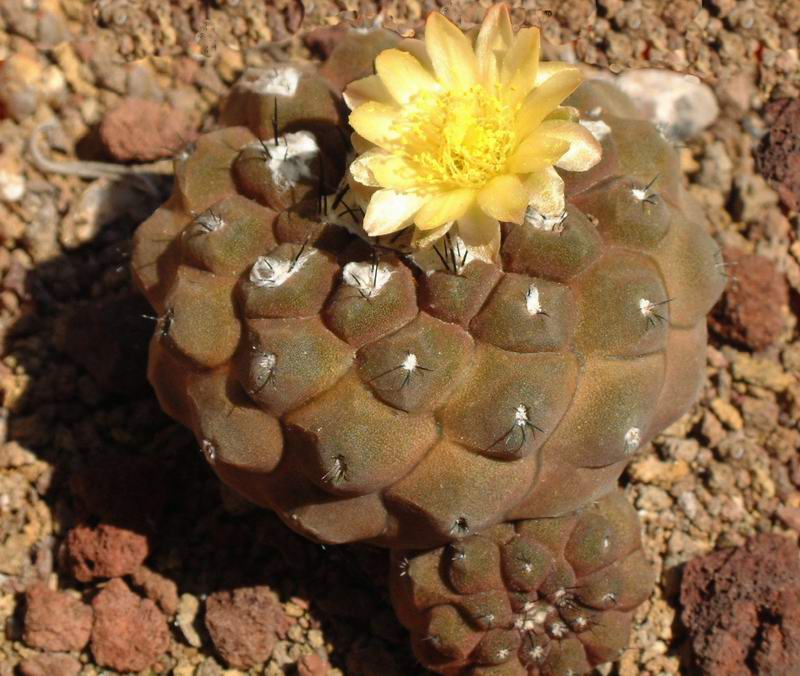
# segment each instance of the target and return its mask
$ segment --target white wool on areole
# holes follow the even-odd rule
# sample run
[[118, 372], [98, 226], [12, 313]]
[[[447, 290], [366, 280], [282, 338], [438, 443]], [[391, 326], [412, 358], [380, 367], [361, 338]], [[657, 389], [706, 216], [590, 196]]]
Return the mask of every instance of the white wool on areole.
[[394, 271], [388, 265], [362, 261], [354, 261], [346, 264], [343, 269], [343, 280], [349, 286], [359, 289], [367, 298], [371, 298], [378, 294], [392, 276]]
[[259, 377], [269, 375], [275, 369], [277, 362], [277, 358], [275, 354], [271, 353], [261, 353], [254, 358], [252, 362], [252, 367], [255, 374]]
[[626, 454], [630, 454], [638, 450], [641, 443], [641, 430], [637, 427], [632, 427], [625, 433], [624, 440], [625, 447], [624, 449]]
[[540, 297], [540, 292], [538, 288], [535, 284], [531, 284], [526, 293], [526, 307], [528, 312], [532, 317], [542, 312], [542, 309]]
[[297, 68], [286, 65], [278, 65], [258, 72], [257, 76], [248, 82], [248, 87], [255, 93], [260, 95], [289, 97], [294, 96], [297, 91], [301, 76], [301, 72]]
[[314, 250], [304, 252], [299, 257], [291, 259], [268, 256], [260, 256], [252, 266], [249, 277], [250, 282], [257, 287], [266, 288], [280, 287], [298, 271], [299, 271], [313, 254]]
[[319, 155], [320, 149], [315, 136], [310, 132], [304, 130], [286, 134], [277, 138], [253, 143], [249, 145], [266, 153], [265, 163], [271, 174], [275, 185], [281, 190], [289, 190], [303, 180], [309, 180], [314, 178], [313, 162]]
[[534, 206], [529, 205], [524, 215], [523, 224], [548, 232], [555, 232], [559, 231], [566, 218], [567, 214], [566, 210], [559, 214], [554, 216], [547, 216], [538, 211]]
[[216, 232], [226, 225], [223, 218], [217, 214], [209, 210], [207, 210], [196, 217], [195, 221], [201, 229], [207, 232]]

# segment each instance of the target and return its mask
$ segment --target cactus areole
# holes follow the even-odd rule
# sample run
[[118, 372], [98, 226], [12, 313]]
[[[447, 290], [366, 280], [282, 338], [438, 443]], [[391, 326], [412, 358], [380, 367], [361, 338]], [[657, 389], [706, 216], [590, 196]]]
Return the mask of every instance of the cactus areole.
[[[540, 61], [538, 29], [512, 30], [507, 6], [497, 5], [469, 35], [435, 12], [428, 18], [424, 39], [405, 39], [378, 28], [347, 33], [323, 65], [286, 63], [246, 71], [223, 103], [218, 126], [176, 159], [174, 194], [135, 232], [133, 277], [160, 317], [150, 345], [149, 378], [165, 412], [192, 429], [209, 463], [222, 480], [256, 503], [272, 509], [294, 530], [324, 543], [367, 542], [400, 550], [438, 549], [499, 527], [523, 532], [511, 522], [562, 523], [614, 493], [625, 463], [692, 404], [704, 379], [707, 313], [724, 287], [718, 248], [706, 232], [705, 217], [682, 188], [678, 159], [672, 147], [621, 92], [607, 82], [585, 80], [572, 64]], [[516, 666], [473, 673], [568, 673], [548, 663], [552, 641], [573, 639], [578, 616], [564, 614], [547, 587], [548, 621], [561, 623], [530, 647], [543, 662], [494, 660]], [[451, 674], [485, 663], [490, 627], [480, 625], [449, 653], [423, 651], [425, 664]], [[423, 622], [449, 623], [446, 609], [432, 618], [430, 600], [413, 599], [400, 617], [418, 634]], [[561, 545], [543, 544], [554, 567], [566, 556]], [[583, 654], [577, 665], [610, 658], [607, 650]], [[639, 546], [628, 538], [629, 550], [611, 552], [608, 562], [620, 560]], [[437, 606], [458, 607], [459, 588]], [[544, 580], [537, 580], [524, 603], [533, 603]], [[518, 650], [513, 643], [497, 643], [500, 656]]]

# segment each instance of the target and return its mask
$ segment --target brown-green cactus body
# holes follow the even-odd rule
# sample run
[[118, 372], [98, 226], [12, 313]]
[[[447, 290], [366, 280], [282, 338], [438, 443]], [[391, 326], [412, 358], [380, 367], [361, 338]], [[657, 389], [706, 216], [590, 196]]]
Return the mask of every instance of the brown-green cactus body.
[[443, 674], [479, 674], [575, 676], [588, 673], [593, 666], [618, 658], [627, 645], [633, 610], [648, 597], [654, 578], [642, 551], [638, 517], [619, 489], [571, 515], [556, 518], [534, 519], [496, 526], [482, 533], [424, 553], [394, 551], [391, 579], [392, 599], [400, 619], [410, 631], [415, 652], [424, 665]]
[[686, 410], [696, 396], [704, 374], [705, 316], [723, 287], [714, 244], [683, 192], [676, 155], [650, 124], [634, 118], [631, 103], [607, 84], [584, 83], [572, 99], [605, 149], [602, 162], [584, 174], [565, 173], [568, 211], [557, 224], [533, 215], [524, 225], [506, 225], [498, 261], [476, 260], [453, 240], [440, 257], [412, 257], [387, 238], [374, 247], [329, 222], [360, 218], [352, 193], [332, 195], [346, 163], [344, 117], [329, 63], [326, 81], [311, 70], [287, 65], [249, 74], [224, 106], [224, 128], [199, 138], [194, 151], [177, 161], [175, 195], [136, 232], [133, 268], [137, 283], [161, 316], [151, 346], [150, 379], [166, 412], [192, 428], [218, 475], [250, 499], [276, 511], [292, 528], [324, 542], [367, 541], [393, 547], [426, 548], [466, 537], [508, 519], [561, 516], [614, 490], [620, 472], [638, 448]]

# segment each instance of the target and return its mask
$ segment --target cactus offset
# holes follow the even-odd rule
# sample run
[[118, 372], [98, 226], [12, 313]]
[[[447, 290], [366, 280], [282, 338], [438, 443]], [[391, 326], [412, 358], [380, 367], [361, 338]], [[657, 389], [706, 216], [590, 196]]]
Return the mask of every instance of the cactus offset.
[[443, 674], [509, 675], [542, 674], [585, 674], [594, 666], [618, 658], [626, 648], [633, 610], [648, 597], [653, 583], [652, 571], [642, 552], [638, 516], [619, 490], [569, 516], [504, 523], [458, 542], [423, 553], [394, 551], [391, 581], [392, 598], [399, 617], [411, 633], [415, 654], [426, 667]]

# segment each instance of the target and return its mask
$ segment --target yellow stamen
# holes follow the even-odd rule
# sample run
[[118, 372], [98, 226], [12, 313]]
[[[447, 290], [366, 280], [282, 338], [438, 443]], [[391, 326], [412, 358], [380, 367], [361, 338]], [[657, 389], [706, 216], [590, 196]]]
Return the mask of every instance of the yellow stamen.
[[436, 189], [449, 188], [479, 188], [494, 176], [504, 173], [507, 162], [515, 147], [514, 121], [516, 112], [497, 95], [490, 94], [479, 84], [468, 89], [459, 91], [429, 92], [418, 95], [413, 103], [403, 109], [401, 117], [393, 128], [398, 138], [396, 152], [416, 168], [420, 184]]

